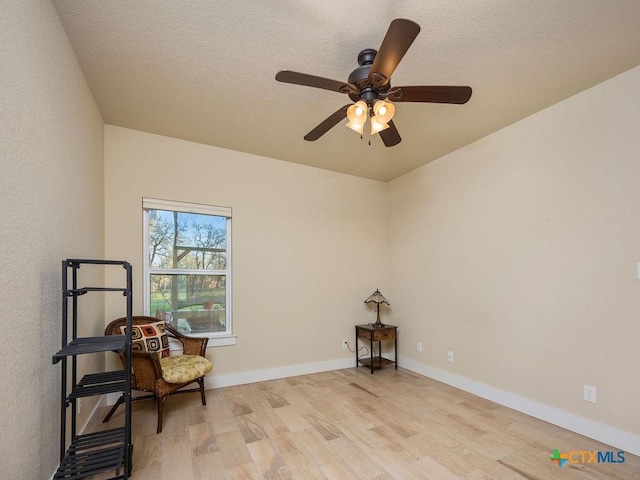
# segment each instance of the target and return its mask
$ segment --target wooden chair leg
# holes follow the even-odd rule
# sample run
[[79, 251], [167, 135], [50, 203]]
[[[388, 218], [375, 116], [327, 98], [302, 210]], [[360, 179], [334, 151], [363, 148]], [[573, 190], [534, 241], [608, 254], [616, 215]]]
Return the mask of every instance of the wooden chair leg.
[[163, 396], [164, 397], [156, 397], [157, 405], [158, 416], [157, 423], [157, 434], [160, 434], [162, 432], [163, 420], [163, 409], [164, 403], [167, 397]]
[[125, 399], [124, 395], [121, 395], [118, 399], [116, 403], [114, 405], [110, 410], [103, 420], [103, 424], [104, 423], [108, 422], [119, 406], [123, 403], [124, 403]]
[[206, 405], [206, 401], [204, 385], [204, 378], [202, 377], [198, 379], [197, 378], [198, 385], [199, 383], [200, 391], [201, 395], [202, 405]]

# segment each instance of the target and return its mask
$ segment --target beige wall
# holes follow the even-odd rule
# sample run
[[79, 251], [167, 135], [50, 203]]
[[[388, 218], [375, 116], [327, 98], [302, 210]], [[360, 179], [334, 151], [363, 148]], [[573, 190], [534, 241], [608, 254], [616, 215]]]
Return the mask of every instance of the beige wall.
[[[401, 351], [410, 361], [446, 375], [462, 377], [631, 433], [640, 434], [640, 320], [640, 282], [636, 276], [636, 265], [640, 260], [640, 68], [636, 68], [391, 182], [390, 187], [390, 296], [395, 300], [394, 319], [402, 328]], [[583, 401], [583, 383], [597, 387], [597, 405]], [[446, 351], [453, 350], [455, 363], [446, 363]], [[424, 343], [424, 353], [416, 353], [417, 341]]]
[[[60, 348], [61, 328], [61, 260], [70, 257], [100, 257], [104, 254], [103, 123], [53, 7], [49, 1], [9, 0], [2, 3], [0, 18], [0, 222], [0, 285], [3, 293], [0, 297], [3, 327], [0, 378], [0, 453], [1, 477], [9, 479], [50, 479], [58, 463], [59, 445], [60, 365], [52, 365], [51, 356]], [[92, 314], [91, 321], [83, 327], [82, 334], [98, 333], [103, 325]], [[90, 300], [85, 303], [85, 313], [99, 313], [103, 308], [103, 302]], [[82, 368], [101, 369], [104, 361], [96, 356], [95, 362], [83, 363]], [[91, 408], [86, 404], [79, 421], [81, 427]]]
[[[237, 345], [208, 349], [217, 376], [352, 358], [341, 346], [342, 338], [352, 340], [354, 323], [371, 321], [373, 313], [362, 303], [375, 288], [387, 289], [387, 184], [294, 164], [112, 126], [105, 126], [106, 253], [108, 257], [129, 260], [134, 266], [134, 311], [142, 313], [142, 197], [147, 197], [233, 207], [233, 296], [234, 332], [238, 337]], [[108, 310], [108, 317], [119, 314]]]

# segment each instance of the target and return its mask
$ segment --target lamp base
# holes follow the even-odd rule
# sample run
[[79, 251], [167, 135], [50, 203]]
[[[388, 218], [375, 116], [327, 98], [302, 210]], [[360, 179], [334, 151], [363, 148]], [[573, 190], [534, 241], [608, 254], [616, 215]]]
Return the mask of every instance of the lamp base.
[[374, 323], [370, 324], [372, 326], [376, 328], [384, 327], [385, 325], [378, 320]]

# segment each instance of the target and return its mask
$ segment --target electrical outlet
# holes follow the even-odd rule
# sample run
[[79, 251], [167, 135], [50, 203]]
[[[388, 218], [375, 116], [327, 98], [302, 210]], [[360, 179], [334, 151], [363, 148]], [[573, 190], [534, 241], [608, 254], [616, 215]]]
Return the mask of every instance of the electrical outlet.
[[347, 339], [343, 339], [342, 342], [342, 347], [343, 349], [347, 349], [348, 347], [348, 341]]
[[416, 345], [416, 351], [421, 353], [423, 351], [422, 347], [422, 343], [421, 342], [417, 342]]
[[596, 387], [591, 386], [587, 385], [584, 385], [584, 400], [595, 404], [596, 403]]
[[454, 361], [454, 355], [452, 351], [447, 351], [447, 360], [449, 363], [453, 363]]

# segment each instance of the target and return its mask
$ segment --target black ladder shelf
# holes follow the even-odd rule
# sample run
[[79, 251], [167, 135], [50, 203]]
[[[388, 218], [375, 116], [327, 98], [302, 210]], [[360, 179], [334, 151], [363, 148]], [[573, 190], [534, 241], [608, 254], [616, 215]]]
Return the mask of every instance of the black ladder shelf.
[[[77, 376], [77, 355], [123, 350], [127, 359], [131, 358], [131, 335], [88, 337], [78, 337], [78, 298], [90, 292], [120, 292], [126, 299], [127, 332], [131, 332], [132, 320], [132, 267], [128, 262], [108, 260], [68, 259], [62, 261], [62, 347], [52, 358], [53, 365], [61, 362], [60, 464], [53, 479], [68, 480], [81, 479], [114, 469], [115, 473], [111, 480], [127, 479], [131, 475], [133, 446], [131, 439], [131, 368], [129, 359], [124, 370], [88, 374], [78, 381]], [[87, 434], [77, 434], [76, 405], [79, 398], [120, 392], [125, 397], [125, 419], [123, 427]], [[78, 271], [83, 264], [124, 267], [127, 286], [122, 288], [100, 287], [78, 287]], [[71, 363], [71, 382], [68, 381], [68, 363]], [[70, 432], [67, 432], [67, 421], [70, 416]]]

